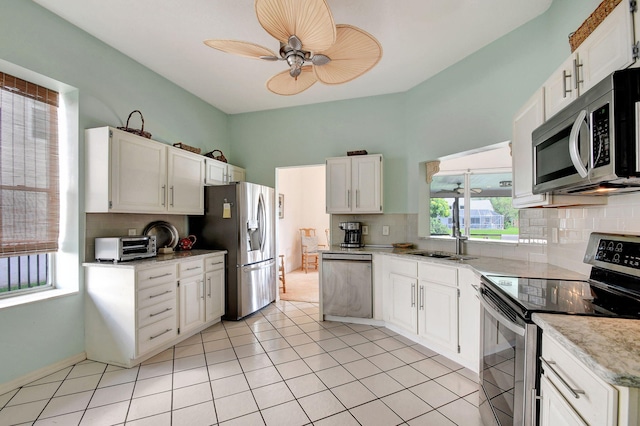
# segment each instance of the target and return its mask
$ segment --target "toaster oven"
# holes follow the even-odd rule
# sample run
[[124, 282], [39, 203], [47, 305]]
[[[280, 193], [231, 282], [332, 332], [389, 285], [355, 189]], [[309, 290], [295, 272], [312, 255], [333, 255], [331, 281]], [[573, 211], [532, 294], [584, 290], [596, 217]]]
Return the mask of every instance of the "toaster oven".
[[99, 261], [107, 261], [118, 262], [151, 257], [156, 256], [156, 236], [125, 236], [121, 237], [101, 237], [95, 239], [95, 259]]

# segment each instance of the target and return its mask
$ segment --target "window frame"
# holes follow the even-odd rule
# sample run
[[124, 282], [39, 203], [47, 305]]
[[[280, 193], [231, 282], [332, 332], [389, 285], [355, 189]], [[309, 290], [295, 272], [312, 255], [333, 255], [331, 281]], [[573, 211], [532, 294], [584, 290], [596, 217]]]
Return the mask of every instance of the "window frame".
[[61, 172], [59, 177], [60, 203], [60, 227], [58, 252], [54, 253], [50, 263], [52, 286], [45, 291], [39, 291], [14, 294], [13, 297], [0, 298], [0, 310], [72, 296], [78, 295], [83, 282], [82, 263], [84, 231], [81, 227], [81, 211], [79, 195], [81, 190], [80, 167], [83, 160], [81, 156], [79, 127], [80, 128], [79, 100], [80, 96], [77, 88], [0, 59], [0, 68], [4, 72], [39, 85], [51, 88], [59, 93], [58, 124], [59, 166]]

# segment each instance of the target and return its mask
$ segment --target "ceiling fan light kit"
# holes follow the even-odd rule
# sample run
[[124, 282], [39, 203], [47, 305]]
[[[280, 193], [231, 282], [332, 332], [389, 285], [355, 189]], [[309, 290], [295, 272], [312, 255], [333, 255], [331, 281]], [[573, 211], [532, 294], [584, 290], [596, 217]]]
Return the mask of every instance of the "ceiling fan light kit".
[[274, 93], [287, 96], [298, 94], [312, 86], [317, 81], [330, 85], [346, 83], [366, 73], [380, 61], [382, 54], [382, 47], [376, 39], [364, 30], [350, 25], [335, 24], [330, 10], [325, 0], [255, 0], [255, 10], [259, 23], [266, 31], [280, 42], [279, 57], [269, 49], [253, 43], [233, 40], [205, 40], [205, 45], [221, 51], [249, 58], [273, 61], [286, 61], [289, 66], [289, 70], [277, 74], [267, 81], [267, 89]]

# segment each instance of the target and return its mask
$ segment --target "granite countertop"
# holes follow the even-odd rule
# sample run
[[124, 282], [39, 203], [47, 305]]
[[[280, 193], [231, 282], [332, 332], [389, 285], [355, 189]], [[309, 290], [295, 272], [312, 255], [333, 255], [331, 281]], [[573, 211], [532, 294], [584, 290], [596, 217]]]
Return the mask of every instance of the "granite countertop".
[[583, 274], [554, 265], [545, 263], [482, 256], [464, 255], [470, 259], [464, 260], [451, 260], [420, 256], [410, 254], [419, 251], [428, 251], [414, 248], [403, 249], [388, 247], [370, 246], [354, 249], [348, 249], [334, 246], [320, 253], [352, 253], [375, 254], [384, 254], [421, 261], [426, 261], [458, 267], [466, 267], [471, 269], [479, 275], [503, 275], [534, 278], [545, 278], [562, 279], [583, 280], [588, 278]]
[[115, 263], [107, 261], [95, 261], [83, 263], [83, 266], [89, 267], [94, 266], [99, 266], [123, 268], [132, 268], [149, 266], [155, 264], [174, 261], [175, 262], [189, 258], [219, 253], [227, 253], [227, 250], [207, 250], [197, 249], [199, 250], [177, 251], [165, 254], [158, 254], [157, 256], [153, 257]]
[[609, 384], [636, 388], [640, 387], [640, 320], [552, 314], [533, 314], [533, 321], [542, 328], [543, 332], [554, 338], [573, 355], [580, 360], [599, 377]]

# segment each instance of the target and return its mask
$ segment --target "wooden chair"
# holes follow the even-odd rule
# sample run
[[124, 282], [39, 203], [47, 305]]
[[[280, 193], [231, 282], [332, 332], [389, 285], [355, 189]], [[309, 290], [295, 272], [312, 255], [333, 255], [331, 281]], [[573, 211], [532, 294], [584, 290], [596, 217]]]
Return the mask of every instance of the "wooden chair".
[[306, 274], [309, 268], [314, 268], [318, 270], [319, 255], [318, 251], [319, 247], [324, 247], [324, 245], [320, 245], [319, 246], [315, 228], [300, 228], [301, 238], [301, 246], [302, 268]]
[[279, 271], [279, 280], [283, 282], [282, 283], [283, 293], [286, 293], [285, 269], [284, 259], [284, 255], [279, 255], [280, 260]]

